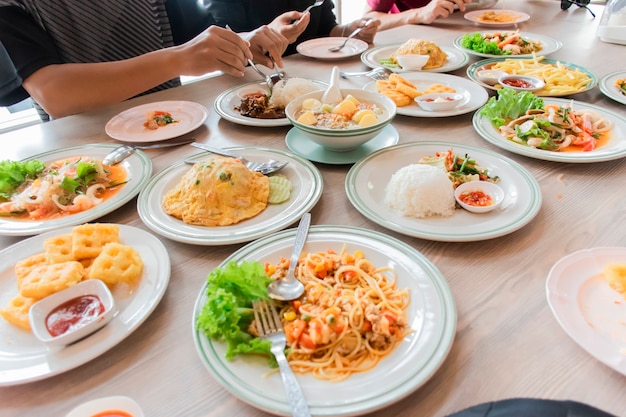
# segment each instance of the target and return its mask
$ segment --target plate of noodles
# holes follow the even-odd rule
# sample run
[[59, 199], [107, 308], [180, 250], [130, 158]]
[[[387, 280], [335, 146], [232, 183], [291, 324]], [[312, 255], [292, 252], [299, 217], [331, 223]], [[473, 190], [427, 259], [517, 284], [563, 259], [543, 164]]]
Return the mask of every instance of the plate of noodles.
[[624, 358], [624, 346], [626, 346], [626, 328], [622, 319], [626, 314], [626, 305], [622, 294], [611, 287], [611, 276], [621, 275], [626, 255], [626, 247], [594, 247], [573, 252], [558, 260], [551, 268], [546, 281], [546, 290], [548, 303], [556, 319], [566, 333], [580, 346], [598, 360], [626, 376], [626, 362]]
[[464, 14], [464, 18], [478, 25], [496, 27], [502, 27], [509, 26], [524, 22], [530, 19], [530, 15], [526, 13], [512, 10], [495, 9], [493, 10], [474, 10]]
[[483, 70], [497, 70], [512, 74], [532, 76], [542, 79], [546, 84], [543, 88], [534, 92], [535, 95], [556, 97], [567, 96], [588, 91], [597, 85], [598, 79], [591, 71], [583, 67], [567, 62], [537, 56], [529, 59], [521, 58], [492, 58], [479, 61], [468, 66], [466, 73], [471, 80], [488, 89], [495, 90], [502, 88], [501, 84], [490, 85], [480, 80], [476, 73]]
[[[38, 188], [29, 187], [14, 198], [27, 195], [34, 190], [26, 204], [28, 213], [14, 216], [0, 216], [0, 235], [11, 236], [24, 236], [37, 234], [62, 227], [73, 226], [100, 218], [122, 206], [135, 197], [148, 182], [152, 173], [152, 161], [143, 151], [138, 151], [110, 170], [111, 181], [116, 181], [113, 176], [124, 179], [125, 183], [105, 191], [101, 194], [77, 193], [73, 200], [64, 204], [59, 200], [68, 196], [55, 193], [60, 180], [54, 181], [64, 174], [58, 170], [56, 175], [49, 175], [37, 180], [42, 186]], [[57, 166], [62, 161], [62, 167], [66, 167], [70, 173], [78, 171], [71, 166], [82, 161], [86, 163], [99, 162], [114, 149], [119, 146], [115, 144], [89, 144], [50, 151], [30, 157], [21, 162], [39, 160], [49, 169], [54, 162]], [[84, 207], [85, 197], [88, 197], [93, 202]]]
[[[496, 152], [461, 144], [440, 142], [412, 142], [383, 149], [364, 158], [352, 167], [346, 177], [345, 188], [349, 200], [358, 211], [373, 222], [402, 234], [429, 240], [451, 242], [465, 242], [485, 240], [502, 236], [514, 232], [529, 223], [538, 213], [542, 203], [541, 189], [535, 178], [524, 168], [517, 163]], [[427, 180], [427, 174], [421, 175], [420, 181], [402, 174], [405, 193], [414, 188], [416, 195], [428, 195], [430, 199], [420, 204], [412, 202], [399, 195], [390, 200], [387, 191], [392, 177], [402, 168], [417, 164], [423, 158], [432, 158], [438, 153], [445, 153], [449, 150], [459, 157], [468, 157], [488, 172], [489, 176], [498, 178], [497, 183], [506, 195], [500, 207], [488, 213], [480, 214], [471, 213], [452, 205], [453, 213], [448, 216], [431, 214], [444, 205], [445, 197], [439, 193], [443, 188], [440, 183]], [[411, 216], [404, 215], [404, 202], [410, 209]], [[393, 203], [396, 208], [392, 208], [389, 203]]]
[[[177, 186], [185, 174], [190, 170], [191, 166], [183, 161], [173, 164], [153, 176], [138, 197], [137, 207], [139, 215], [145, 224], [156, 233], [176, 241], [199, 245], [223, 245], [250, 241], [285, 228], [297, 220], [317, 203], [321, 196], [323, 188], [323, 180], [320, 172], [312, 163], [305, 159], [283, 150], [257, 147], [228, 148], [229, 151], [234, 152], [250, 160], [260, 161], [272, 159], [289, 162], [286, 166], [276, 173], [285, 176], [293, 187], [287, 201], [277, 204], [269, 204], [259, 213], [254, 216], [230, 225], [218, 226], [208, 226], [189, 224], [166, 213], [163, 207], [163, 202], [166, 194]], [[205, 152], [186, 158], [187, 161], [201, 160], [209, 154]]]
[[[361, 56], [361, 61], [366, 65], [371, 68], [385, 67], [395, 72], [401, 73], [408, 72], [397, 65], [393, 65], [388, 62], [390, 58], [403, 44], [393, 44], [372, 48], [365, 52]], [[442, 65], [436, 68], [426, 69], [420, 70], [424, 72], [451, 72], [463, 67], [469, 62], [469, 54], [454, 47], [440, 46], [440, 48], [447, 56]]]
[[[432, 377], [447, 357], [453, 342], [456, 326], [456, 309], [452, 294], [442, 274], [426, 257], [409, 245], [385, 234], [361, 228], [323, 225], [311, 227], [304, 249], [307, 254], [327, 253], [330, 248], [338, 254], [344, 251], [351, 254], [360, 251], [366, 260], [378, 268], [389, 268], [383, 273], [391, 279], [395, 274], [397, 289], [408, 293], [405, 304], [406, 322], [410, 330], [386, 356], [373, 355], [360, 364], [353, 364], [360, 371], [346, 375], [340, 380], [333, 381], [338, 371], [331, 365], [318, 364], [312, 359], [301, 359], [303, 367], [309, 362], [312, 368], [325, 370], [327, 377], [308, 372], [296, 374], [311, 412], [314, 416], [353, 416], [375, 411], [396, 402], [412, 393]], [[210, 340], [195, 324], [206, 303], [206, 283], [201, 290], [194, 307], [193, 337], [200, 359], [214, 378], [234, 396], [264, 411], [279, 415], [291, 415], [291, 411], [279, 373], [268, 367], [267, 357], [238, 355], [232, 362], [225, 359], [226, 343]], [[222, 266], [231, 261], [253, 261], [277, 263], [283, 257], [288, 259], [292, 250], [295, 228], [264, 237], [241, 248], [223, 262]], [[382, 272], [371, 272], [367, 282], [377, 282], [385, 297], [392, 288], [379, 282]]]
[[[494, 126], [489, 118], [481, 114], [482, 108], [475, 112], [473, 118], [473, 125], [476, 131], [487, 141], [501, 148], [514, 153], [538, 159], [558, 162], [579, 163], [589, 163], [620, 159], [626, 156], [626, 117], [596, 105], [572, 100], [555, 98], [543, 98], [544, 106], [567, 107], [569, 120], [589, 118], [592, 130], [589, 135], [596, 138], [593, 148], [587, 150], [582, 146], [568, 146], [561, 150], [546, 150], [515, 141], [514, 138], [507, 138], [507, 133]], [[567, 128], [558, 124], [556, 118], [553, 125], [558, 129], [564, 129], [567, 135]], [[535, 111], [534, 117], [541, 117], [541, 111]], [[511, 120], [507, 120], [505, 124], [510, 124]], [[551, 114], [547, 110], [546, 115]]]

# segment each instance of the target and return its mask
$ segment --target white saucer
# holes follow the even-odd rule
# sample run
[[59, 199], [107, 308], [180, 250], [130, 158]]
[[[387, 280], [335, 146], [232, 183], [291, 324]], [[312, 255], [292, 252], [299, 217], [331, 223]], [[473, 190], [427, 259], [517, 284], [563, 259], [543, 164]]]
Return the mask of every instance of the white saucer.
[[356, 162], [375, 151], [397, 144], [399, 140], [399, 132], [391, 125], [387, 125], [379, 134], [372, 139], [356, 149], [346, 152], [336, 152], [328, 150], [317, 144], [311, 141], [306, 137], [300, 134], [300, 131], [294, 127], [286, 135], [285, 140], [287, 147], [295, 154], [311, 161], [316, 162], [339, 165], [344, 164], [351, 164]]

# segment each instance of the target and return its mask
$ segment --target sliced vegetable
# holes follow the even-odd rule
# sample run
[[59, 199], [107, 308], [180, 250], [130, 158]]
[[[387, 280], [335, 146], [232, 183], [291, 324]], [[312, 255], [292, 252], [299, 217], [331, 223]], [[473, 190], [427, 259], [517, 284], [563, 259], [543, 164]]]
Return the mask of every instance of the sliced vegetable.
[[268, 203], [273, 204], [278, 204], [288, 200], [290, 197], [293, 186], [289, 180], [283, 175], [275, 175], [269, 177], [269, 192]]
[[45, 166], [44, 162], [37, 160], [32, 160], [23, 162], [15, 161], [5, 160], [0, 162], [0, 201], [9, 200], [16, 189], [28, 179], [35, 179], [44, 170]]

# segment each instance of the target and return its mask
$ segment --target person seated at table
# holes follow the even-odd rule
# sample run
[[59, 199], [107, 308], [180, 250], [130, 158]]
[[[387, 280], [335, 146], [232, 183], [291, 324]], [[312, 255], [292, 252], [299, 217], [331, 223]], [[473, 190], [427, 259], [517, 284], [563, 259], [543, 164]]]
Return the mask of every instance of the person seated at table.
[[380, 19], [381, 23], [379, 30], [384, 30], [408, 24], [431, 24], [436, 20], [442, 18], [446, 18], [454, 12], [457, 7], [461, 12], [465, 11], [465, 5], [471, 3], [471, 0], [367, 0], [366, 10], [364, 17]]
[[[218, 25], [223, 26], [229, 25], [233, 30], [246, 32], [257, 26], [267, 25], [283, 35], [290, 43], [285, 53], [287, 55], [295, 53], [297, 45], [305, 41], [322, 37], [345, 37], [358, 28], [365, 25], [368, 19], [358, 19], [346, 24], [339, 24], [333, 11], [334, 5], [331, 0], [324, 0], [323, 4], [312, 8], [309, 12], [303, 13], [306, 8], [315, 2], [310, 0], [205, 0], [208, 10], [214, 17]], [[372, 43], [380, 23], [376, 18], [354, 37], [369, 43]]]
[[150, 2], [119, 0], [102, 0], [98, 2], [59, 2], [47, 0], [0, 0], [0, 42], [7, 53], [0, 57], [0, 65], [6, 67], [1, 73], [14, 69], [22, 83], [16, 91], [14, 84], [0, 84], [0, 105], [11, 105], [30, 96], [51, 117], [60, 117], [95, 109], [122, 101], [139, 95], [180, 85], [179, 76], [197, 76], [218, 70], [236, 77], [243, 77], [248, 58], [273, 69], [272, 62], [266, 53], [275, 58], [278, 66], [282, 66], [282, 55], [288, 44], [284, 36], [267, 26], [261, 26], [239, 34], [215, 25], [214, 19], [197, 0], [154, 0]]

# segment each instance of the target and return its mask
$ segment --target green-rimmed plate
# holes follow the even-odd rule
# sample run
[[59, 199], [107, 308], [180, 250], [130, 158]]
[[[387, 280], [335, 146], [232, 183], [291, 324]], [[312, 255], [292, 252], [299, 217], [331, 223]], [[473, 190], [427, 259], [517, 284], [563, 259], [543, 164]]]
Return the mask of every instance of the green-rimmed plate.
[[[536, 96], [546, 96], [557, 97], [568, 96], [588, 91], [595, 87], [597, 85], [598, 81], [597, 77], [589, 70], [578, 65], [562, 61], [552, 59], [544, 58], [541, 62], [545, 64], [560, 65], [574, 71], [579, 71], [587, 75], [590, 79], [589, 83], [581, 91], [553, 94], [547, 94], [544, 89], [533, 92]], [[487, 84], [482, 81], [477, 77], [476, 73], [481, 70], [490, 68], [496, 63], [504, 61], [506, 59], [521, 59], [528, 60], [527, 58], [507, 57], [503, 58], [492, 58], [479, 61], [472, 64], [467, 68], [466, 72], [469, 78], [473, 81], [488, 89], [497, 90], [501, 88], [501, 86], [497, 84], [495, 86]]]
[[[11, 236], [24, 236], [33, 235], [67, 226], [74, 226], [97, 219], [119, 208], [136, 196], [149, 180], [152, 173], [152, 163], [150, 159], [144, 152], [138, 150], [121, 163], [126, 172], [128, 181], [115, 195], [92, 208], [81, 212], [49, 220], [18, 220], [7, 217], [0, 217], [0, 235]], [[73, 147], [65, 148], [43, 153], [28, 158], [24, 160], [39, 160], [47, 163], [73, 157], [87, 156], [101, 160], [114, 149], [120, 146], [116, 144], [89, 144]]]
[[600, 91], [606, 96], [622, 104], [626, 104], [626, 96], [620, 92], [615, 84], [618, 79], [626, 79], [626, 70], [621, 70], [614, 72], [610, 73], [603, 76], [600, 81], [599, 86]]
[[[388, 235], [360, 228], [324, 225], [311, 227], [303, 250], [310, 253], [332, 249], [339, 253], [344, 246], [349, 254], [359, 249], [374, 266], [394, 268], [399, 288], [409, 288], [411, 298], [408, 310], [408, 323], [413, 330], [394, 351], [370, 371], [354, 375], [341, 382], [321, 381], [309, 375], [297, 375], [312, 415], [318, 416], [348, 416], [361, 415], [382, 408], [400, 400], [415, 391], [434, 375], [446, 358], [452, 345], [456, 327], [456, 309], [452, 295], [445, 279], [440, 272], [427, 258], [414, 248]], [[267, 359], [258, 357], [239, 357], [232, 361], [225, 360], [226, 343], [213, 341], [195, 327], [195, 323], [206, 301], [206, 282], [196, 300], [193, 316], [193, 336], [200, 359], [214, 378], [226, 389], [240, 399], [262, 410], [279, 415], [292, 415], [280, 375], [276, 372], [268, 374]], [[263, 238], [244, 246], [224, 261], [222, 266], [231, 260], [249, 260], [277, 262], [282, 257], [288, 258], [292, 250], [296, 229], [289, 229]]]
[[[526, 32], [518, 32], [517, 34], [523, 39], [536, 42], [540, 42], [542, 49], [534, 54], [538, 55], [547, 55], [555, 52], [562, 48], [563, 44], [562, 42], [548, 36]], [[504, 57], [509, 58], [532, 58], [533, 53], [513, 55], [498, 55], [479, 52], [463, 46], [462, 43], [463, 39], [467, 34], [464, 34], [454, 39], [453, 45], [459, 49], [471, 55], [489, 58], [500, 58]], [[478, 31], [482, 36], [494, 33], [494, 29], [490, 31]], [[512, 34], [517, 32], [513, 30], [507, 31], [498, 30], [499, 33], [508, 33]], [[470, 32], [469, 34], [476, 32]]]
[[[280, 230], [295, 222], [315, 205], [321, 196], [323, 188], [323, 180], [320, 172], [313, 164], [305, 159], [282, 150], [265, 148], [249, 147], [251, 148], [227, 148], [230, 150], [250, 160], [266, 160], [271, 159], [288, 161], [288, 165], [279, 172], [287, 177], [293, 185], [292, 194], [288, 201], [280, 204], [268, 205], [264, 211], [254, 217], [230, 226], [209, 227], [186, 224], [180, 220], [169, 215], [162, 209], [162, 202], [166, 193], [176, 185], [191, 166], [181, 161], [161, 171], [154, 176], [140, 194], [138, 201], [138, 212], [144, 223], [156, 233], [176, 241], [200, 245], [219, 245], [239, 243], [253, 240]], [[201, 159], [208, 154], [204, 152], [195, 155], [187, 160]]]
[[[462, 51], [453, 47], [444, 46], [440, 46], [441, 50], [447, 54], [448, 56], [446, 61], [442, 67], [425, 70], [418, 72], [452, 72], [466, 65], [469, 60], [469, 55]], [[399, 48], [403, 45], [402, 43], [398, 44], [386, 45], [370, 49], [361, 54], [361, 61], [370, 68], [373, 68], [384, 67], [380, 62], [381, 59], [387, 59]], [[388, 67], [391, 71], [399, 73], [404, 73], [417, 72], [415, 71], [408, 71], [401, 68]]]
[[[519, 164], [500, 154], [488, 150], [455, 143], [435, 142], [412, 142], [383, 149], [372, 154], [355, 164], [348, 173], [345, 184], [347, 196], [354, 207], [366, 217], [379, 225], [403, 234], [429, 240], [453, 242], [480, 241], [505, 235], [514, 232], [529, 223], [536, 215], [541, 207], [542, 197], [539, 185], [533, 176]], [[434, 216], [423, 218], [406, 217], [384, 204], [385, 188], [393, 174], [403, 167], [417, 162], [424, 156], [434, 156], [436, 152], [444, 152], [451, 148], [455, 154], [468, 155], [481, 166], [488, 169], [490, 175], [500, 177], [499, 184], [505, 192], [505, 199], [499, 208], [488, 213], [476, 214], [458, 208], [451, 217]]]
[[501, 135], [488, 118], [480, 114], [482, 108], [475, 112], [473, 118], [473, 125], [476, 131], [487, 141], [501, 148], [514, 153], [542, 160], [575, 163], [591, 163], [619, 159], [626, 156], [626, 117], [598, 106], [582, 102], [567, 99], [551, 98], [543, 98], [544, 104], [553, 104], [563, 106], [567, 105], [576, 110], [582, 111], [587, 110], [592, 111], [607, 119], [612, 125], [608, 142], [603, 146], [588, 152], [560, 152], [543, 150], [514, 142]]

